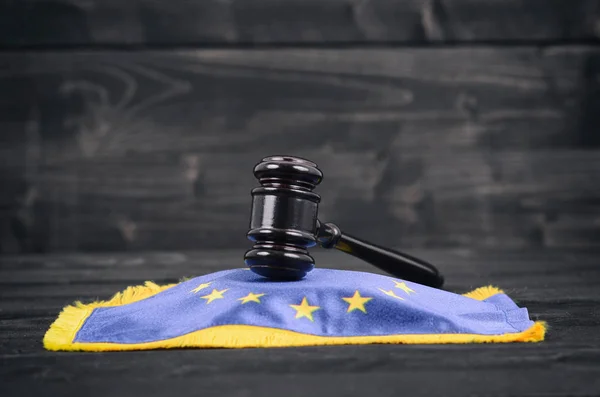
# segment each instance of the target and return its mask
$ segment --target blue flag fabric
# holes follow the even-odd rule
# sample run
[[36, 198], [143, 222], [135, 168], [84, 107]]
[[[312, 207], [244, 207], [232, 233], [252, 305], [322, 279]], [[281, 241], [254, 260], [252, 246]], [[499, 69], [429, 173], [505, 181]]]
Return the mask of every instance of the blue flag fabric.
[[270, 347], [345, 344], [390, 343], [466, 343], [489, 342], [536, 342], [544, 339], [545, 323], [532, 321], [526, 308], [519, 308], [503, 291], [487, 286], [465, 296], [382, 275], [344, 270], [315, 269], [300, 281], [275, 282], [261, 277], [245, 269], [234, 269], [205, 275], [173, 285], [161, 287], [151, 283], [138, 287], [132, 287], [108, 301], [66, 307], [45, 335], [44, 344], [48, 350], [69, 350], [100, 351], [153, 349], [179, 347]]

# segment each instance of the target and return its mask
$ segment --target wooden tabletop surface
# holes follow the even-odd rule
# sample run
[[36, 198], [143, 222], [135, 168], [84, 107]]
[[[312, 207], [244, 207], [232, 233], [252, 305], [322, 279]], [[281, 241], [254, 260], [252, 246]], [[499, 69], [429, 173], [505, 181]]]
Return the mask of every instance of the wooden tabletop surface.
[[[417, 345], [385, 345], [227, 350], [181, 350], [114, 353], [59, 353], [45, 351], [41, 343], [43, 335], [62, 307], [76, 300], [104, 299], [130, 285], [140, 284], [147, 280], [163, 283], [243, 265], [241, 250], [223, 251], [5, 256], [0, 259], [0, 388], [2, 396], [69, 396], [172, 395], [259, 396], [364, 395], [391, 396], [409, 395], [504, 396], [512, 395], [577, 396], [600, 395], [600, 274], [599, 253], [587, 251], [521, 251], [419, 250], [409, 252], [437, 264], [446, 276], [446, 289], [459, 293], [484, 285], [492, 284], [504, 289], [521, 306], [528, 307], [532, 319], [548, 321], [549, 329], [546, 341], [537, 344]], [[320, 267], [379, 272], [374, 268], [342, 253], [319, 251], [314, 254]]]

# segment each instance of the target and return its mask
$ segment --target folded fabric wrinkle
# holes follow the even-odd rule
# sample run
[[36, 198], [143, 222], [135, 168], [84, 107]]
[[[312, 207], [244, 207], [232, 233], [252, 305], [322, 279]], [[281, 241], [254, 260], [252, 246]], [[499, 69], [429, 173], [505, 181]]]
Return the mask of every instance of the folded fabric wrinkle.
[[300, 281], [270, 281], [245, 269], [232, 269], [204, 275], [175, 284], [160, 286], [153, 283], [128, 288], [107, 301], [84, 304], [79, 302], [65, 307], [46, 333], [43, 341], [46, 349], [60, 351], [116, 351], [179, 348], [247, 348], [359, 344], [420, 344], [538, 342], [545, 339], [546, 323], [532, 321], [526, 308], [521, 308], [501, 290], [490, 285], [462, 295], [383, 275], [361, 272], [320, 268], [314, 270]]

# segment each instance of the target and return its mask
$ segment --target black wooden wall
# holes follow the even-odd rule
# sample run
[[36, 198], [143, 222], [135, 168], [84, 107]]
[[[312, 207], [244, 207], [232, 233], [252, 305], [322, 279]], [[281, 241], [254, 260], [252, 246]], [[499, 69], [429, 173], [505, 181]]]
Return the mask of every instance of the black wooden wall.
[[254, 164], [268, 154], [302, 155], [318, 163], [325, 173], [320, 218], [338, 223], [345, 230], [385, 245], [409, 247], [586, 248], [600, 245], [600, 0], [141, 0], [1, 0], [0, 7], [0, 253], [115, 250], [152, 250], [245, 247]]

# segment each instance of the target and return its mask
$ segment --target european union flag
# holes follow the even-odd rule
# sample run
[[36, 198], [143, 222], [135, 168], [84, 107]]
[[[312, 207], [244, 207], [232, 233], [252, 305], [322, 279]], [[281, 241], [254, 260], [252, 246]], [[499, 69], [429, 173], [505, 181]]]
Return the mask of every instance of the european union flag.
[[489, 342], [536, 342], [544, 339], [545, 325], [530, 319], [526, 308], [520, 308], [502, 291], [492, 287], [483, 287], [464, 296], [377, 274], [342, 270], [316, 269], [300, 281], [273, 282], [244, 269], [234, 269], [205, 275], [176, 284], [162, 287], [152, 283], [129, 288], [108, 301], [67, 306], [45, 335], [44, 346], [50, 350], [114, 351], [185, 347], [219, 347], [228, 348], [387, 343], [466, 343]]

